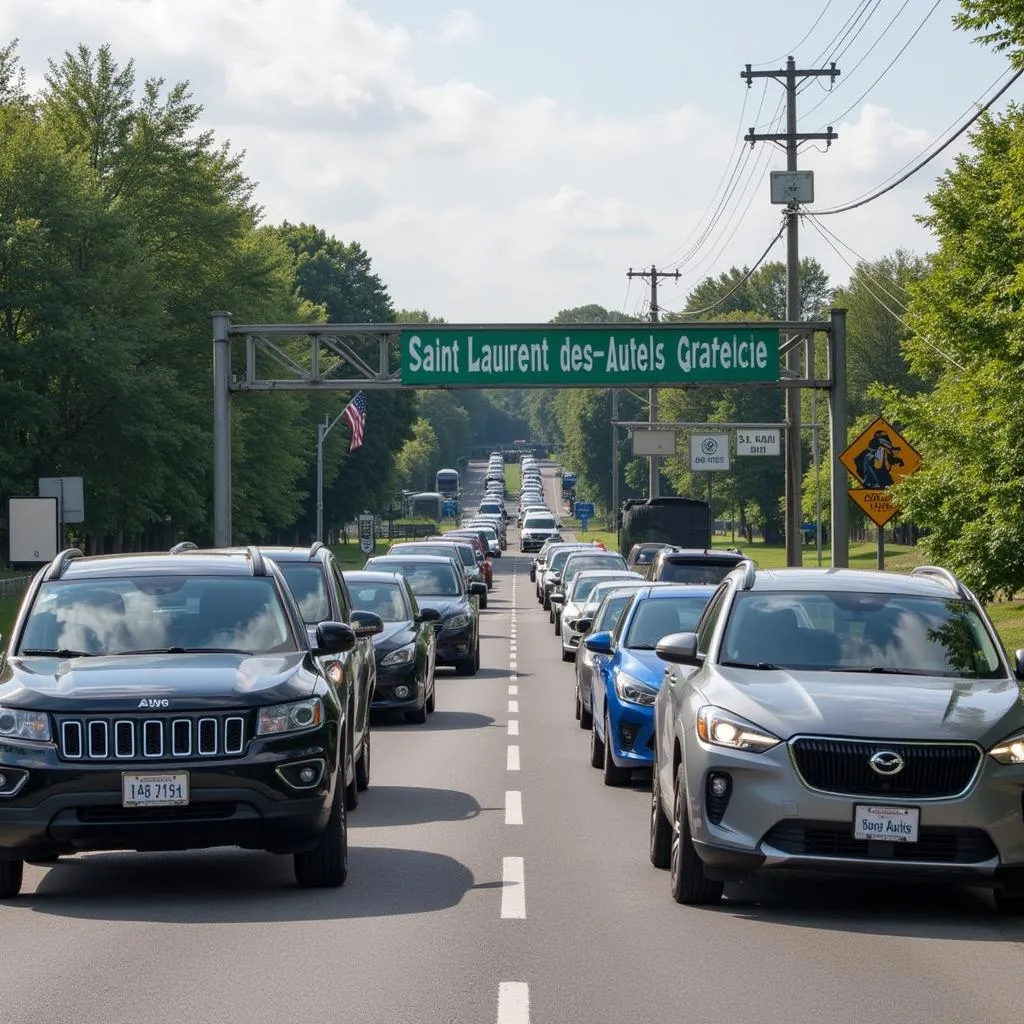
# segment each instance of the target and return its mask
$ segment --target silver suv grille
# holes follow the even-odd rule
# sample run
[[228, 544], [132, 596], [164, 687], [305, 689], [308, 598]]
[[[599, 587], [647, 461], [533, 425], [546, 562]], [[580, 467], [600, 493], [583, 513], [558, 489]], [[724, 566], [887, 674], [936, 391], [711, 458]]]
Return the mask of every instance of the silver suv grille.
[[62, 761], [150, 761], [239, 756], [244, 752], [247, 740], [246, 717], [236, 714], [158, 716], [59, 717], [57, 721], [58, 751]]

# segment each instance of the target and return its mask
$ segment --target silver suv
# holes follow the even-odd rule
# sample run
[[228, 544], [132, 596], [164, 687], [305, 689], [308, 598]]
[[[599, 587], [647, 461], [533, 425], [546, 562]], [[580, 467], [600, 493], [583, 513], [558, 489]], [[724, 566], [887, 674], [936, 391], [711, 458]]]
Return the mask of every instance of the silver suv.
[[1009, 664], [995, 630], [975, 597], [947, 570], [922, 566], [908, 575], [850, 570], [759, 570], [748, 561], [729, 574], [707, 607], [694, 632], [666, 636], [657, 646], [658, 655], [671, 666], [654, 705], [656, 758], [651, 800], [650, 857], [655, 866], [671, 869], [671, 893], [680, 904], [718, 901], [725, 882], [760, 872], [793, 871], [889, 877], [925, 877], [991, 886], [1002, 909], [1024, 913], [1024, 709], [1019, 682], [1024, 676], [1024, 651]]

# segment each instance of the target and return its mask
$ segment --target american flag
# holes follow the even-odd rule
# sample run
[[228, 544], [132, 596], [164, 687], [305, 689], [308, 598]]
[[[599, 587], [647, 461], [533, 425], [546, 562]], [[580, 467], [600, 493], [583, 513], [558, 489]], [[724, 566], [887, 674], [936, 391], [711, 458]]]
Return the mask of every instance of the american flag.
[[362, 445], [364, 436], [367, 407], [366, 393], [361, 389], [353, 398], [343, 411], [343, 416], [351, 430], [351, 439], [349, 451], [353, 451]]

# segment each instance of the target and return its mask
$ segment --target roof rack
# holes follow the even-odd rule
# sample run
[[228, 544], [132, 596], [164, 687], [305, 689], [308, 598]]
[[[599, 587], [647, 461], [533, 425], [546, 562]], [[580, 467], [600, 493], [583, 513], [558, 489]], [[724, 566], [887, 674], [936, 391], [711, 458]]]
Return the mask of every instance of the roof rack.
[[258, 546], [254, 545], [248, 545], [246, 550], [252, 566], [252, 571], [254, 576], [264, 576], [268, 575], [264, 558]]
[[75, 559], [84, 557], [82, 551], [77, 548], [68, 548], [58, 553], [46, 572], [43, 580], [48, 581], [60, 579], [71, 561]]
[[912, 568], [911, 576], [919, 576], [932, 578], [940, 580], [961, 597], [966, 599], [970, 598], [970, 593], [962, 582], [948, 569], [937, 566], [924, 565]]
[[731, 571], [743, 570], [743, 575], [740, 584], [740, 589], [745, 590], [751, 590], [756, 579], [757, 563], [751, 559], [743, 559], [737, 563], [735, 568]]
[[325, 548], [324, 542], [317, 540], [311, 546], [309, 550], [309, 558], [312, 560], [317, 554], [321, 550]]
[[198, 550], [198, 545], [190, 541], [181, 541], [173, 546], [168, 553], [171, 555], [175, 555]]

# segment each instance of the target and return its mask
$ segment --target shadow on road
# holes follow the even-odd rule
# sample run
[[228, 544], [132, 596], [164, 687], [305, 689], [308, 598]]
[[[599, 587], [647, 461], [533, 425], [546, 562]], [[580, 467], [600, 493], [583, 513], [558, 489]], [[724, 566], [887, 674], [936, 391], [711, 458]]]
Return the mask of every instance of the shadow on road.
[[428, 716], [426, 724], [410, 724], [406, 722], [402, 712], [376, 711], [372, 712], [372, 728], [387, 731], [411, 731], [418, 732], [447, 731], [486, 728], [491, 726], [496, 722], [492, 717], [472, 712], [439, 710]]
[[466, 866], [451, 857], [422, 851], [373, 847], [350, 847], [348, 880], [341, 889], [301, 890], [295, 885], [291, 857], [227, 850], [202, 851], [185, 854], [94, 854], [61, 861], [46, 872], [35, 893], [21, 896], [13, 906], [59, 917], [100, 920], [172, 923], [251, 923], [369, 918], [434, 912], [457, 905], [474, 885], [474, 877]]
[[1024, 941], [1024, 920], [998, 914], [993, 906], [991, 896], [982, 890], [922, 883], [878, 883], [846, 879], [841, 882], [761, 879], [739, 885], [726, 885], [726, 900], [711, 912], [730, 914], [750, 924], [783, 925], [790, 927], [873, 935], [885, 935], [933, 939], [979, 941]]
[[[458, 790], [397, 786], [374, 786], [367, 791], [358, 809], [349, 820], [353, 829], [410, 825], [441, 821], [466, 821], [477, 817], [482, 809], [477, 800], [469, 794]], [[503, 810], [503, 806], [487, 810]]]

